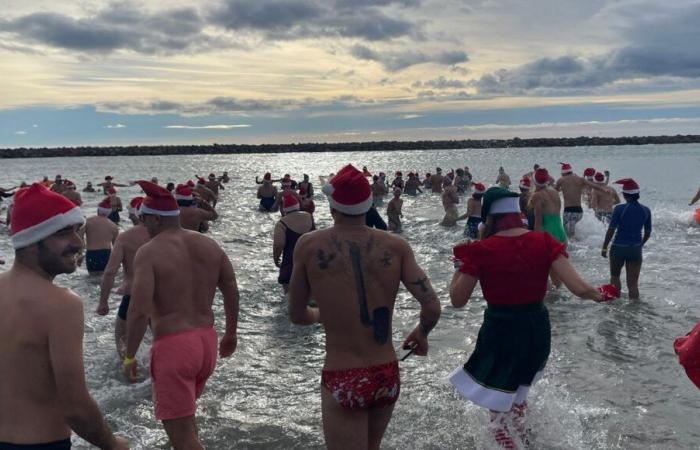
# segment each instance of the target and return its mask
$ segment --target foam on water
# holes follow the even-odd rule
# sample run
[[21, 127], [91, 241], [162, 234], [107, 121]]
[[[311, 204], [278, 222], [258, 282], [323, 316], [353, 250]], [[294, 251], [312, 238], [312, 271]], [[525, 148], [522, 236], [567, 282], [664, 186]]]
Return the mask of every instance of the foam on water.
[[[632, 176], [641, 181], [643, 202], [653, 210], [654, 234], [647, 245], [641, 281], [642, 302], [617, 301], [602, 305], [577, 299], [564, 289], [550, 292], [545, 300], [552, 322], [552, 353], [542, 380], [532, 388], [530, 399], [533, 449], [645, 449], [698, 448], [698, 394], [677, 363], [671, 345], [674, 338], [687, 332], [698, 319], [700, 228], [690, 226], [693, 209], [685, 206], [697, 189], [698, 145], [571, 149], [557, 148], [313, 154], [307, 155], [216, 155], [155, 157], [69, 158], [3, 161], [0, 187], [59, 173], [78, 181], [78, 188], [109, 173], [119, 181], [156, 176], [163, 182], [183, 182], [195, 173], [228, 170], [232, 178], [221, 198], [221, 219], [212, 224], [209, 235], [220, 243], [235, 264], [241, 296], [238, 349], [233, 358], [220, 361], [199, 403], [200, 433], [207, 449], [311, 449], [323, 447], [319, 384], [324, 342], [321, 326], [303, 327], [291, 326], [271, 256], [271, 235], [277, 216], [257, 212], [254, 177], [270, 169], [273, 175], [308, 173], [313, 181], [349, 162], [389, 173], [396, 169], [428, 171], [468, 165], [478, 181], [492, 182], [501, 164], [515, 180], [536, 162], [556, 172], [558, 160], [572, 163], [576, 171], [592, 165], [612, 171], [613, 179]], [[488, 412], [463, 400], [446, 380], [451, 370], [465, 362], [474, 347], [485, 305], [479, 287], [465, 309], [449, 307], [448, 285], [452, 272], [451, 247], [463, 238], [463, 223], [450, 230], [438, 225], [444, 213], [438, 195], [428, 194], [404, 198], [404, 234], [443, 302], [443, 316], [430, 337], [430, 354], [427, 358], [411, 357], [401, 364], [402, 392], [382, 447], [388, 449], [495, 449], [487, 428]], [[93, 315], [99, 293], [99, 279], [89, 277], [83, 267], [73, 275], [58, 277], [57, 283], [74, 289], [86, 302], [85, 361], [89, 388], [113, 427], [131, 438], [133, 449], [167, 449], [165, 433], [153, 417], [149, 380], [129, 386], [121, 379], [113, 341], [113, 315], [120, 297], [112, 295], [110, 317]], [[572, 262], [584, 278], [596, 286], [608, 281], [608, 262], [599, 255], [606, 227], [587, 210], [569, 247]], [[395, 312], [393, 337], [396, 347], [418, 320], [419, 304], [401, 288]], [[332, 223], [323, 195], [316, 194], [318, 227]], [[84, 210], [91, 216], [102, 195], [84, 194]], [[11, 263], [13, 256], [6, 232], [0, 232], [0, 247]], [[137, 355], [143, 371], [147, 371], [149, 340]], [[223, 326], [221, 298], [214, 300], [219, 330]], [[139, 193], [136, 187], [119, 189], [124, 199]], [[75, 438], [76, 449], [90, 448]]]

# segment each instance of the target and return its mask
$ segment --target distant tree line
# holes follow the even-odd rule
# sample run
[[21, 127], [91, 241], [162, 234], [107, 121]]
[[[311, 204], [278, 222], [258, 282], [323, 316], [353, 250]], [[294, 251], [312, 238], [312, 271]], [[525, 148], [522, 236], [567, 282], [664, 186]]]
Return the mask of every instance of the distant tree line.
[[554, 147], [578, 147], [597, 146], [700, 143], [700, 135], [676, 135], [672, 136], [593, 137], [553, 138], [504, 139], [413, 141], [384, 141], [337, 143], [262, 144], [256, 145], [231, 144], [134, 146], [27, 148], [16, 148], [0, 149], [0, 158], [27, 158], [81, 156], [114, 156], [159, 155], [236, 154], [309, 152], [352, 152], [365, 151], [369, 152], [419, 150], [464, 149]]

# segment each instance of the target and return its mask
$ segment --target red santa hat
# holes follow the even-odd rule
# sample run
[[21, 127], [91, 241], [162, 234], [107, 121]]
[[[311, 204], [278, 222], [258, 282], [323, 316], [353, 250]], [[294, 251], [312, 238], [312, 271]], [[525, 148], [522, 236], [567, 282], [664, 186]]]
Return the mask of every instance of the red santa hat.
[[135, 182], [140, 185], [143, 190], [146, 194], [146, 198], [142, 201], [141, 210], [142, 214], [147, 214], [163, 216], [177, 216], [180, 212], [176, 201], [172, 194], [166, 189], [156, 184], [144, 180], [140, 180]]
[[519, 187], [522, 189], [526, 190], [530, 190], [531, 188], [531, 182], [529, 178], [528, 177], [524, 177], [520, 180]]
[[595, 176], [596, 170], [593, 168], [586, 168], [583, 173], [584, 177], [591, 178]]
[[568, 163], [562, 162], [558, 163], [561, 165], [561, 173], [562, 175], [571, 174], [573, 171], [572, 166]]
[[143, 196], [138, 196], [133, 198], [132, 198], [128, 206], [127, 205], [127, 210], [132, 214], [133, 214], [140, 217], [141, 213], [140, 209], [143, 202], [144, 198]]
[[31, 186], [19, 189], [14, 196], [14, 203], [12, 212], [11, 231], [13, 248], [18, 249], [26, 247], [38, 242], [69, 226], [84, 223], [84, 218], [80, 208], [62, 195], [51, 191], [39, 183], [33, 183]]
[[197, 176], [198, 180], [197, 184], [205, 185], [206, 183], [206, 179], [202, 177], [198, 177]]
[[299, 210], [300, 206], [299, 202], [295, 195], [286, 192], [283, 196], [283, 212], [287, 213]]
[[623, 188], [622, 190], [623, 194], [639, 194], [640, 190], [639, 191], [639, 186], [636, 181], [630, 178], [621, 179], [615, 182], [615, 184], [621, 184]]
[[291, 184], [291, 179], [289, 175], [285, 175], [282, 180], [281, 183], [283, 187], [290, 187], [292, 183]]
[[191, 179], [189, 180], [185, 183], [188, 187], [192, 188], [195, 187], [195, 184]]
[[175, 190], [174, 198], [177, 200], [193, 200], [192, 189], [188, 185], [178, 184]]
[[110, 187], [107, 191], [108, 194], [111, 195], [116, 195], [117, 192], [115, 188], [114, 187]]
[[97, 210], [97, 214], [101, 216], [107, 216], [112, 213], [112, 209], [111, 202], [109, 197], [105, 197], [98, 205]]
[[594, 181], [598, 183], [604, 183], [605, 179], [604, 173], [596, 172], [594, 177]]
[[475, 195], [476, 194], [484, 194], [486, 190], [486, 188], [484, 184], [480, 183], [474, 183], [473, 186]]
[[269, 172], [265, 173], [265, 174], [263, 178], [264, 180], [269, 181], [271, 180], [271, 176], [272, 176], [270, 172]]
[[548, 172], [545, 168], [540, 168], [536, 170], [534, 175], [535, 181], [538, 186], [546, 186], [549, 182], [550, 177]]
[[322, 191], [328, 198], [330, 207], [344, 214], [351, 215], [359, 215], [364, 214], [368, 211], [372, 204], [372, 196], [370, 184], [360, 171], [356, 169], [353, 165], [348, 164], [335, 175], [328, 183], [323, 186]]

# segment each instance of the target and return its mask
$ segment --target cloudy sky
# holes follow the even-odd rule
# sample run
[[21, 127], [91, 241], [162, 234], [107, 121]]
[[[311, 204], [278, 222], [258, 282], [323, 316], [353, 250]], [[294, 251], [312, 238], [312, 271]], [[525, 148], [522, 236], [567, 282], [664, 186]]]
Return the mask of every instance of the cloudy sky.
[[700, 133], [700, 1], [618, 0], [228, 0], [110, 1], [0, 0], [0, 147], [78, 145], [296, 142], [600, 135], [694, 134]]

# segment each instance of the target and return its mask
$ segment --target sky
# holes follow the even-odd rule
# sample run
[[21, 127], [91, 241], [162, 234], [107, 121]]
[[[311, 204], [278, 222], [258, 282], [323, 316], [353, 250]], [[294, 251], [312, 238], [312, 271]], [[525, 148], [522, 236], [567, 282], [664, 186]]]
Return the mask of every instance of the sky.
[[533, 137], [700, 134], [700, 1], [618, 0], [227, 0], [111, 1], [0, 0], [0, 147], [240, 143], [270, 143]]

